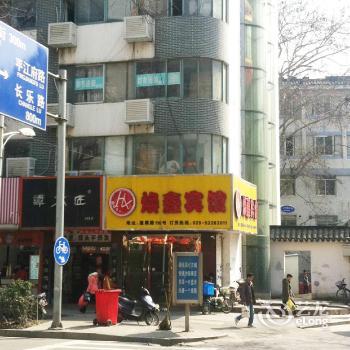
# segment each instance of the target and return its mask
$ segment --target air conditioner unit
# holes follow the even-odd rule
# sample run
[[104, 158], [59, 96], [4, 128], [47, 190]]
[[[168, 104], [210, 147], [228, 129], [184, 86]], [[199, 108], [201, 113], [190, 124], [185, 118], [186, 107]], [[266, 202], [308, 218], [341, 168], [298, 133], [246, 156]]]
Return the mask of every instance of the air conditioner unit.
[[125, 102], [126, 106], [125, 111], [126, 115], [125, 122], [128, 124], [153, 124], [154, 120], [153, 111], [153, 105], [150, 99], [139, 99], [137, 100], [126, 100]]
[[26, 157], [22, 158], [7, 158], [6, 161], [6, 177], [16, 177], [25, 176], [23, 177], [29, 176], [33, 176], [35, 172], [35, 165], [36, 159], [34, 158], [29, 157]]
[[79, 174], [79, 172], [75, 170], [71, 171], [66, 171], [65, 174], [67, 176], [78, 176]]
[[54, 47], [58, 48], [75, 47], [77, 46], [77, 26], [72, 22], [64, 22], [60, 23], [50, 23], [48, 29], [48, 45]]
[[[67, 103], [66, 106], [66, 110], [67, 126], [70, 127], [74, 127], [74, 107], [71, 103]], [[57, 102], [52, 104], [48, 104], [47, 107], [47, 111], [52, 114], [58, 115], [58, 106]], [[48, 127], [57, 126], [57, 123], [54, 118], [48, 116], [47, 121], [47, 125]]]
[[131, 43], [134, 42], [149, 42], [153, 41], [154, 24], [154, 20], [150, 16], [146, 15], [147, 16], [133, 16], [124, 18], [125, 28], [125, 40]]
[[83, 171], [79, 171], [79, 176], [100, 176], [104, 175], [104, 171], [102, 170], [85, 170]]

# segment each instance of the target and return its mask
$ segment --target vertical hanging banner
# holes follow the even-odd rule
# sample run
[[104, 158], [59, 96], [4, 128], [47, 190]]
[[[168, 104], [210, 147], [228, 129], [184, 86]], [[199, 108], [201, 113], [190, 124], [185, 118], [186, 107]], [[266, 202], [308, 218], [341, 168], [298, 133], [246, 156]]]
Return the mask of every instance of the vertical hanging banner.
[[0, 21], [0, 108], [0, 113], [8, 117], [42, 130], [46, 130], [47, 91], [48, 79], [48, 48], [37, 42], [11, 27]]

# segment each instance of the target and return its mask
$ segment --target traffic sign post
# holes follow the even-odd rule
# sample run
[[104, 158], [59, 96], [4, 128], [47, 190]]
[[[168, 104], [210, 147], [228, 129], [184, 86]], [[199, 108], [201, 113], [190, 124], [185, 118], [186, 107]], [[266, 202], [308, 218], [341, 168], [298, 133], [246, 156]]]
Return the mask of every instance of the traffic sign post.
[[19, 121], [42, 130], [46, 130], [47, 95], [48, 75], [48, 48], [0, 21], [0, 52], [3, 52], [0, 56], [0, 114]]
[[53, 252], [55, 261], [57, 265], [63, 266], [68, 262], [70, 254], [70, 248], [69, 241], [64, 237], [60, 237], [56, 239]]
[[190, 308], [190, 304], [201, 304], [203, 297], [203, 288], [202, 255], [199, 253], [190, 253], [188, 252], [184, 253], [180, 252], [178, 253], [174, 253], [173, 268], [173, 298], [174, 304], [185, 304], [185, 331], [188, 332], [190, 328], [189, 324]]

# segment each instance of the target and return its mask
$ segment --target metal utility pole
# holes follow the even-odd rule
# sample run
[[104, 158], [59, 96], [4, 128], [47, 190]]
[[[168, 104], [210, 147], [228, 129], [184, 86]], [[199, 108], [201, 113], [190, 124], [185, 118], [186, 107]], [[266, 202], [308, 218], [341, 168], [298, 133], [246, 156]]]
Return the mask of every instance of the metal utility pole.
[[[58, 82], [59, 105], [58, 108], [59, 114], [56, 120], [58, 124], [57, 127], [57, 138], [58, 142], [57, 153], [57, 172], [56, 176], [57, 180], [56, 197], [56, 216], [55, 239], [59, 238], [64, 236], [64, 213], [65, 191], [65, 168], [66, 124], [66, 108], [67, 86], [67, 70], [59, 70], [58, 75], [49, 74]], [[53, 310], [53, 320], [50, 328], [52, 329], [63, 328], [61, 319], [62, 305], [62, 285], [63, 267], [55, 263], [54, 274], [54, 287]]]

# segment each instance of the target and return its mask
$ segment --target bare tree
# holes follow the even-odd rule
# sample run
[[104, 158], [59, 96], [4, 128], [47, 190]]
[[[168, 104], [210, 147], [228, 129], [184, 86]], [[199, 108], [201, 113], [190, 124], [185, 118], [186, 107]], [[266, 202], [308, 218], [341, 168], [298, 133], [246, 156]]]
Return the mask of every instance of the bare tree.
[[332, 17], [328, 16], [315, 7], [309, 0], [281, 0], [279, 5], [279, 42], [280, 78], [293, 78], [307, 76], [314, 72], [321, 72], [324, 64], [330, 58], [349, 49], [347, 42], [347, 38], [349, 34], [349, 19], [345, 10], [341, 9]]

